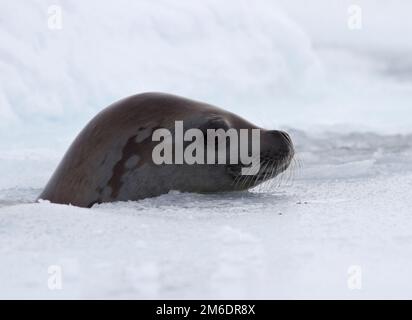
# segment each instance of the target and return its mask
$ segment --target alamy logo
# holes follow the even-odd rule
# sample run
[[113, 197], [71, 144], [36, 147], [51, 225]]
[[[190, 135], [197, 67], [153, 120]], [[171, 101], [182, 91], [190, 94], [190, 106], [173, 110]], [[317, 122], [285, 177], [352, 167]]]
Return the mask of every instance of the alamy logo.
[[348, 13], [349, 15], [347, 23], [349, 29], [352, 30], [357, 30], [362, 29], [362, 9], [360, 6], [356, 5], [352, 5], [348, 7]]
[[362, 289], [362, 270], [361, 266], [357, 265], [351, 265], [350, 267], [349, 265], [347, 272], [348, 276], [347, 281], [347, 285], [350, 290], [358, 290]]
[[48, 16], [47, 24], [49, 29], [54, 30], [59, 30], [63, 28], [62, 12], [62, 8], [60, 6], [56, 5], [50, 5], [47, 10]]
[[[165, 128], [156, 129], [152, 135], [152, 141], [160, 141], [153, 149], [152, 154], [153, 162], [158, 165], [165, 164], [227, 164], [228, 160], [230, 164], [242, 164], [241, 175], [255, 175], [259, 172], [260, 166], [260, 129], [241, 129], [237, 130], [232, 128], [227, 130], [221, 129], [207, 129], [206, 138], [203, 131], [197, 128], [192, 128], [184, 131], [183, 121], [175, 121], [174, 136], [170, 130]], [[229, 148], [225, 145], [229, 139]], [[249, 133], [251, 137], [249, 144]]]
[[49, 275], [47, 283], [50, 290], [61, 290], [62, 288], [62, 270], [61, 266], [57, 265], [52, 265], [48, 267], [48, 275]]

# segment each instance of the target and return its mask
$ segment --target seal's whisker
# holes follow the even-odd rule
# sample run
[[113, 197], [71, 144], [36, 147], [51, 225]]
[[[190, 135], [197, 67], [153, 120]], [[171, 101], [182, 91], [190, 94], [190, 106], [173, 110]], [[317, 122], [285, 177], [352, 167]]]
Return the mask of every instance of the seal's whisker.
[[265, 165], [265, 162], [261, 163], [257, 163], [250, 169], [256, 169], [259, 164], [259, 170], [256, 175], [250, 175], [246, 178], [246, 182], [247, 188], [250, 188], [253, 181], [254, 177], [259, 178], [260, 176], [261, 169], [262, 165]]
[[[255, 175], [241, 175], [243, 179], [240, 183], [241, 183], [240, 187], [244, 187], [250, 179], [250, 177], [252, 177]], [[255, 169], [259, 164], [259, 166], [261, 165], [260, 160], [260, 155], [255, 157], [253, 157], [251, 162], [253, 163], [257, 160], [259, 160], [251, 167], [250, 168], [251, 170]]]
[[270, 163], [270, 168], [271, 169], [267, 170], [265, 177], [264, 187], [266, 190], [271, 189], [271, 186], [273, 183], [277, 178], [277, 174], [278, 168], [279, 166], [277, 161], [275, 160], [271, 160]]
[[272, 163], [271, 177], [273, 177], [268, 183], [269, 190], [272, 189], [273, 181], [274, 181], [276, 177], [274, 177], [274, 175], [277, 169], [276, 166], [277, 166], [275, 162]]
[[[270, 164], [270, 162], [268, 161], [266, 161], [264, 169], [262, 170], [264, 174], [263, 181], [267, 180], [266, 179], [267, 173], [267, 169]], [[254, 182], [252, 181], [255, 186], [257, 182], [262, 176], [260, 172], [256, 175], [255, 181], [254, 179]]]
[[[272, 160], [270, 163], [270, 174], [268, 170], [266, 173], [264, 179], [265, 180], [264, 185], [265, 189], [267, 187], [271, 180], [271, 179], [273, 176], [274, 169], [276, 164], [275, 165], [275, 161]], [[269, 178], [266, 182], [266, 178], [269, 177]]]
[[295, 165], [291, 158], [290, 160], [289, 160], [291, 164], [290, 165], [285, 172], [286, 179], [285, 184], [287, 186], [289, 186], [291, 181], [293, 181], [294, 167]]
[[[241, 174], [241, 170], [242, 168], [240, 166], [240, 171], [239, 175], [235, 178], [233, 183], [231, 184], [236, 188], [240, 186], [244, 187], [243, 186], [247, 180], [249, 176], [250, 175], [243, 175]], [[251, 163], [255, 163], [250, 169], [254, 170], [253, 169], [258, 165], [260, 165], [260, 155], [258, 156], [256, 156], [251, 159]], [[257, 163], [256, 160], [259, 160]]]
[[[261, 175], [260, 173], [261, 171], [260, 169], [257, 174], [252, 177], [252, 179], [250, 179], [250, 182], [248, 188], [250, 188], [252, 186], [256, 186], [256, 184]], [[268, 165], [263, 163], [260, 165], [264, 164], [265, 166], [265, 167]]]

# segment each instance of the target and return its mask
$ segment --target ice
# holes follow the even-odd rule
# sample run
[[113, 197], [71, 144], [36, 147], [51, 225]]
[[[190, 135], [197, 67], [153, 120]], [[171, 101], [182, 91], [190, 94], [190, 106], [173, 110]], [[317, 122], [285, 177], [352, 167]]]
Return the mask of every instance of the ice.
[[[330, 1], [315, 1], [310, 5], [288, 1], [202, 1], [121, 1], [103, 4], [93, 1], [54, 1], [63, 8], [63, 30], [47, 29], [47, 1], [0, 2], [0, 298], [227, 298], [412, 298], [412, 145], [411, 118], [412, 84], [410, 35], [412, 23], [408, 16], [412, 4], [396, 1], [383, 5], [373, 1], [360, 1], [364, 16], [364, 28], [357, 31], [347, 29], [347, 3], [332, 5]], [[247, 192], [202, 195], [174, 192], [158, 197], [139, 201], [102, 204], [86, 209], [35, 201], [76, 134], [102, 108], [123, 97], [143, 91], [165, 91], [209, 102], [235, 112], [266, 128], [282, 128], [290, 133], [297, 149], [293, 166], [274, 181]], [[49, 282], [56, 267], [61, 270], [62, 290], [50, 290]], [[355, 290], [351, 285], [353, 270], [361, 270], [361, 288]]]
[[[202, 195], [175, 192], [155, 198], [138, 201], [96, 205], [90, 210], [44, 202], [32, 204], [56, 164], [47, 157], [38, 159], [43, 152], [28, 151], [24, 162], [32, 171], [37, 170], [38, 180], [28, 178], [36, 175], [17, 170], [17, 163], [9, 179], [3, 181], [0, 202], [0, 277], [2, 285], [0, 297], [51, 298], [345, 298], [411, 298], [412, 288], [410, 280], [412, 240], [411, 200], [410, 189], [412, 185], [410, 137], [369, 134], [340, 135], [336, 134], [313, 135], [290, 131], [298, 147], [302, 151], [299, 156], [301, 164], [293, 169], [293, 179], [287, 179], [287, 172], [280, 186], [270, 185], [248, 192]], [[348, 290], [348, 267], [362, 266], [363, 285], [361, 290]], [[48, 290], [48, 268], [54, 265], [62, 266], [62, 290]]]

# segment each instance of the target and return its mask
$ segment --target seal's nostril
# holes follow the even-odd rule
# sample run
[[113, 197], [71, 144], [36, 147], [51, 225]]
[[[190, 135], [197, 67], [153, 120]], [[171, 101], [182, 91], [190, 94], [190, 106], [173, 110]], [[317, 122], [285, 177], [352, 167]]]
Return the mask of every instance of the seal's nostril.
[[277, 147], [277, 152], [284, 153], [288, 153], [293, 152], [293, 144], [289, 134], [283, 131], [277, 130], [272, 130], [268, 132], [273, 135], [275, 139], [274, 143]]
[[280, 134], [290, 143], [292, 143], [292, 141], [288, 133], [287, 133], [283, 131], [279, 131]]
[[268, 132], [278, 137], [279, 136], [286, 140], [288, 143], [292, 144], [292, 141], [288, 133], [284, 132], [285, 131], [275, 130], [272, 130], [268, 131]]

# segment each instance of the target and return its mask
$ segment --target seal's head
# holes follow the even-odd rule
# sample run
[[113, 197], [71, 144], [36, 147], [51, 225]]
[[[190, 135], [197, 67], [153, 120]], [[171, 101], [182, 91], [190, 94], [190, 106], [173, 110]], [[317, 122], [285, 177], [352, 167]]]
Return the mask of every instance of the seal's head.
[[[232, 113], [227, 112], [213, 115], [200, 127], [209, 138], [208, 129], [221, 130], [226, 133], [225, 137], [226, 139], [225, 144], [219, 146], [219, 136], [215, 141], [214, 146], [216, 150], [223, 148], [226, 155], [225, 162], [221, 169], [221, 182], [224, 175], [227, 178], [221, 188], [229, 190], [245, 190], [256, 186], [275, 177], [286, 170], [290, 165], [295, 153], [293, 143], [288, 133], [284, 131], [274, 130], [268, 130], [257, 127], [246, 120]], [[231, 162], [231, 136], [227, 133], [233, 129], [239, 138], [237, 147], [238, 161]], [[205, 168], [209, 172], [219, 170], [219, 165], [214, 165], [213, 169], [209, 168]], [[242, 149], [248, 152], [243, 154], [247, 161], [243, 161], [242, 156]], [[257, 132], [257, 136], [253, 137], [253, 132]], [[210, 151], [210, 145], [206, 150]], [[209, 181], [206, 178], [205, 185]]]

